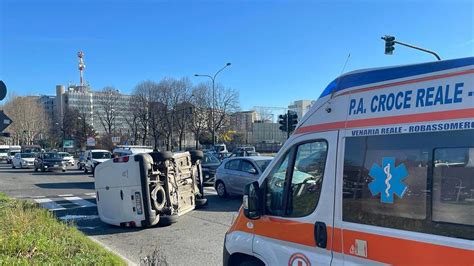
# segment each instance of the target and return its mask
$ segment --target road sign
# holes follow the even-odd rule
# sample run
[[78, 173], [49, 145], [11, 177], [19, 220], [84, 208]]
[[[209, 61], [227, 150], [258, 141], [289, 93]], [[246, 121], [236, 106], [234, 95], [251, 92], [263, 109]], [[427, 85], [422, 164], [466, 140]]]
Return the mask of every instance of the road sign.
[[3, 111], [0, 111], [0, 132], [1, 132], [7, 128], [12, 122], [12, 121], [9, 117], [5, 115]]
[[74, 140], [63, 140], [63, 148], [74, 148]]
[[96, 145], [96, 141], [94, 137], [89, 137], [88, 136], [86, 145], [89, 146], [94, 146]]
[[112, 137], [112, 142], [115, 143], [120, 143], [120, 137]]
[[7, 89], [5, 84], [1, 79], [0, 81], [0, 100], [2, 100], [6, 97], [7, 93]]

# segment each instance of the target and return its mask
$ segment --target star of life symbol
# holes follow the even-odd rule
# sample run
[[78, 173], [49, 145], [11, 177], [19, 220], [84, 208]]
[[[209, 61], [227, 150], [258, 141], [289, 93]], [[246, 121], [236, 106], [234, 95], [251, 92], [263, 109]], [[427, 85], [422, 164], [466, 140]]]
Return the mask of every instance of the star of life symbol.
[[381, 193], [381, 203], [394, 203], [394, 193], [401, 199], [405, 193], [407, 189], [407, 185], [402, 182], [408, 175], [407, 169], [403, 163], [395, 167], [395, 157], [383, 157], [382, 160], [382, 166], [377, 165], [379, 164], [374, 164], [370, 170], [369, 174], [374, 180], [368, 185], [373, 197]]

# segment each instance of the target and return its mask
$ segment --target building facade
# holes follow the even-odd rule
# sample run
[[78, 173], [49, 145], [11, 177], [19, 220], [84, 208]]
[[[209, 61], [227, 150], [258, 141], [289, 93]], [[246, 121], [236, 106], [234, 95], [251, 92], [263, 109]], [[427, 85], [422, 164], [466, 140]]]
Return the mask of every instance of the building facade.
[[298, 100], [296, 101], [295, 101], [288, 106], [288, 109], [295, 112], [298, 116], [298, 121], [302, 120], [301, 119], [307, 112], [308, 111], [315, 101], [311, 100]]

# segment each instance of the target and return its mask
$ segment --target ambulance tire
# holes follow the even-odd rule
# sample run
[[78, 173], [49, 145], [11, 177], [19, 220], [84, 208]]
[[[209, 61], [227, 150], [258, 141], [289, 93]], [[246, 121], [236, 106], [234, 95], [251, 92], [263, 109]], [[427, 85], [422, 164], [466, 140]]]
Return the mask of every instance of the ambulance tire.
[[202, 160], [204, 158], [204, 154], [203, 151], [199, 150], [193, 150], [189, 152], [191, 156], [192, 163], [194, 163], [198, 160]]
[[163, 226], [168, 226], [177, 222], [178, 216], [179, 215], [168, 215], [164, 216], [160, 216], [160, 221], [159, 219], [158, 225]]
[[264, 266], [265, 264], [260, 261], [261, 260], [255, 259], [247, 259], [242, 261], [237, 265], [242, 266]]
[[161, 152], [152, 152], [148, 154], [153, 158], [153, 161], [158, 162], [166, 161], [167, 160], [172, 159], [173, 155], [172, 152], [168, 151], [165, 151]]

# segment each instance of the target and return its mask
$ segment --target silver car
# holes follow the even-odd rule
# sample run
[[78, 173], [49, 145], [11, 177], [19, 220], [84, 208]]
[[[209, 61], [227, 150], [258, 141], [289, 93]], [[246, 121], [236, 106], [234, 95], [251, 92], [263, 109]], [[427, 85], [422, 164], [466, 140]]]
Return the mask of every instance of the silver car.
[[228, 195], [242, 195], [245, 185], [254, 181], [257, 181], [259, 177], [270, 163], [273, 157], [261, 156], [250, 156], [248, 157], [234, 157], [225, 160], [216, 171], [216, 176], [215, 187], [219, 197], [225, 197]]

